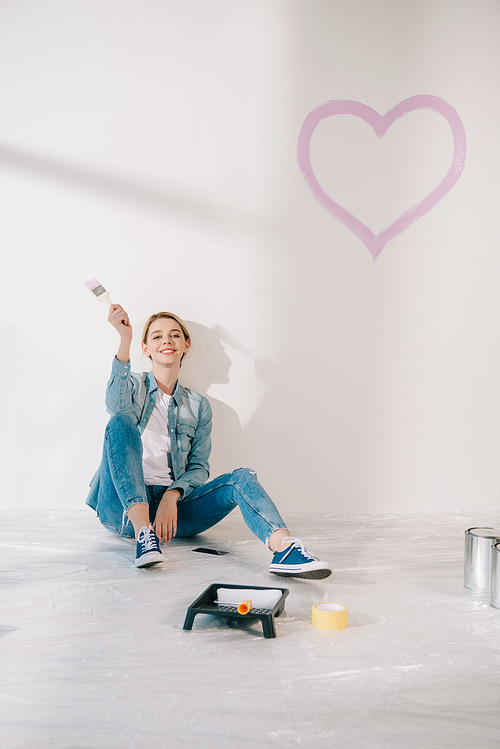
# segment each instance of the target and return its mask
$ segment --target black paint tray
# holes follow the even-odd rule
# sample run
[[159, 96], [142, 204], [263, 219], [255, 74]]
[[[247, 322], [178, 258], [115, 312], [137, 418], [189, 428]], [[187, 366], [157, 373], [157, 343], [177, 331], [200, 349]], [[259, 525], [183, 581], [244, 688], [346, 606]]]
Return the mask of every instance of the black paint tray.
[[[274, 618], [280, 615], [284, 609], [285, 600], [289, 593], [289, 589], [276, 587], [262, 587], [251, 585], [235, 585], [219, 583], [213, 583], [188, 607], [183, 629], [191, 631], [196, 614], [202, 613], [224, 618], [231, 621], [259, 619], [262, 623], [264, 638], [276, 638], [276, 630]], [[216, 604], [218, 588], [264, 590], [281, 590], [282, 595], [272, 609], [254, 608], [246, 614], [239, 614], [237, 606]]]

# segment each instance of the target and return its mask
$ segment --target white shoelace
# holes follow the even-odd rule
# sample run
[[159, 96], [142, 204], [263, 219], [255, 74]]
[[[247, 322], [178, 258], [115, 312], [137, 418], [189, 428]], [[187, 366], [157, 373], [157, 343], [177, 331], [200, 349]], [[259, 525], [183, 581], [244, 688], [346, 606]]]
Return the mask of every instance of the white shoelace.
[[144, 546], [144, 551], [156, 550], [157, 546], [154, 535], [154, 531], [150, 524], [149, 528], [144, 527], [140, 530], [139, 535], [137, 540]]
[[291, 545], [287, 552], [290, 553], [294, 548], [299, 550], [302, 554], [302, 555], [315, 561], [319, 561], [317, 557], [298, 539], [294, 537], [286, 537], [282, 539], [283, 542], [290, 541]]

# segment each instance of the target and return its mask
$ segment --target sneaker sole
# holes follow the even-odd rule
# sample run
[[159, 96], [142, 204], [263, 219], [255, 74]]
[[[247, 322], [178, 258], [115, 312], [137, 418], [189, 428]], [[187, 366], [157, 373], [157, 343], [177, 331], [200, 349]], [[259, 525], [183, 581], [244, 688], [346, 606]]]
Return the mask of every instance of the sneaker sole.
[[299, 578], [319, 580], [324, 579], [331, 575], [331, 570], [327, 569], [321, 569], [309, 571], [299, 572], [292, 572], [276, 571], [270, 569], [269, 573], [284, 577], [295, 577]]
[[158, 556], [157, 552], [154, 552], [151, 556], [145, 555], [135, 560], [135, 567], [140, 568], [150, 566], [163, 562], [164, 560], [163, 556]]

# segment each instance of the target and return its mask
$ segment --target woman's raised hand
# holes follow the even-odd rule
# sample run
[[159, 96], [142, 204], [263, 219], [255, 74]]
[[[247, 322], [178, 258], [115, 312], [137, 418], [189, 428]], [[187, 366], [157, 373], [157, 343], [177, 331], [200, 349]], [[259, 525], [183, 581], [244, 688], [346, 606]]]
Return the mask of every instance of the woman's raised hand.
[[132, 327], [128, 315], [121, 305], [111, 304], [109, 309], [108, 320], [113, 327], [117, 330], [121, 337], [130, 341], [132, 338]]
[[130, 360], [130, 347], [132, 339], [132, 327], [128, 315], [120, 305], [112, 304], [109, 309], [108, 320], [111, 324], [118, 332], [120, 336], [120, 343], [116, 358], [120, 361], [126, 363]]

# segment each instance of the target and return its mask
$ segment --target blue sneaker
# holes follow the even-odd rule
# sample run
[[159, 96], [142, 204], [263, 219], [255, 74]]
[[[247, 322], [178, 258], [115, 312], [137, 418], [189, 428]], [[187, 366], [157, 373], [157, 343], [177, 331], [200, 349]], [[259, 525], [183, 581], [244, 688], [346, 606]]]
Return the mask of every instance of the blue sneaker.
[[332, 570], [331, 566], [327, 563], [321, 561], [304, 546], [301, 541], [295, 538], [290, 537], [282, 540], [291, 542], [290, 546], [282, 552], [275, 552], [268, 572], [282, 576], [291, 577], [295, 577], [320, 580], [327, 577], [331, 574]]
[[159, 541], [157, 536], [151, 525], [144, 527], [140, 530], [137, 540], [137, 548], [135, 564], [138, 567], [143, 567], [153, 565], [163, 561], [163, 556], [159, 545]]

